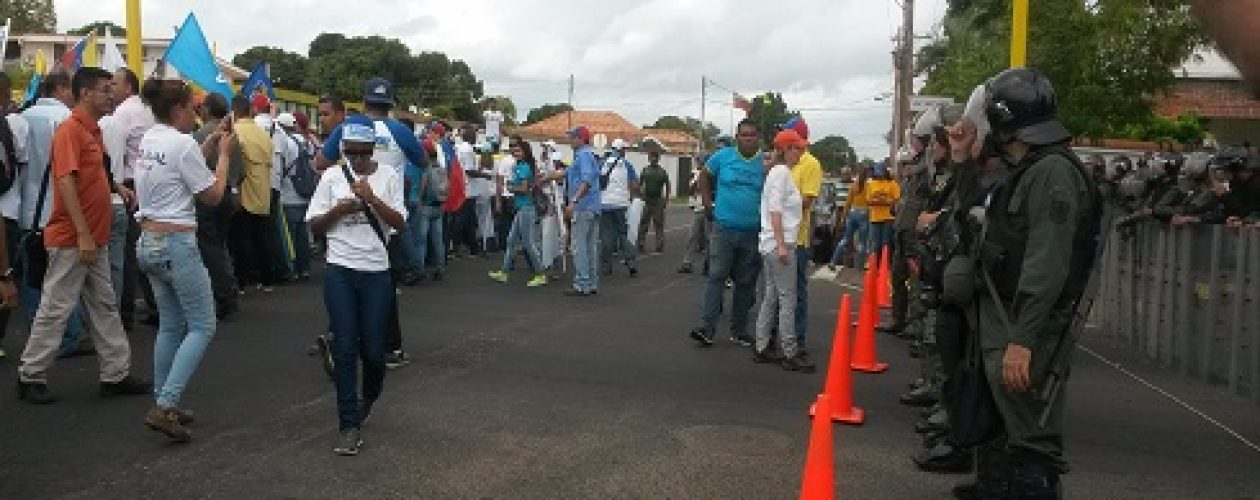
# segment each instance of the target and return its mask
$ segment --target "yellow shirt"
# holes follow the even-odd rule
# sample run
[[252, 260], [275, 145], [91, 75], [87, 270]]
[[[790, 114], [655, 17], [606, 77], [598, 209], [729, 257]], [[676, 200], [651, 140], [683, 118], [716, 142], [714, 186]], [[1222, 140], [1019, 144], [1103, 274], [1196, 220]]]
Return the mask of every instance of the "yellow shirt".
[[891, 209], [900, 197], [900, 190], [898, 184], [891, 180], [868, 179], [866, 198], [870, 208], [869, 219], [871, 223], [887, 222], [893, 220]]
[[244, 163], [244, 173], [240, 188], [240, 195], [242, 208], [254, 215], [269, 215], [271, 196], [271, 179], [273, 143], [269, 135], [251, 119], [235, 120], [233, 125], [236, 138], [241, 147]]
[[[810, 152], [806, 151], [801, 157], [798, 163], [791, 171], [791, 177], [802, 198], [811, 197], [815, 198], [820, 194], [823, 174], [821, 164]], [[802, 216], [796, 245], [806, 247], [810, 245], [811, 236], [810, 232], [811, 224], [811, 210], [804, 210]]]

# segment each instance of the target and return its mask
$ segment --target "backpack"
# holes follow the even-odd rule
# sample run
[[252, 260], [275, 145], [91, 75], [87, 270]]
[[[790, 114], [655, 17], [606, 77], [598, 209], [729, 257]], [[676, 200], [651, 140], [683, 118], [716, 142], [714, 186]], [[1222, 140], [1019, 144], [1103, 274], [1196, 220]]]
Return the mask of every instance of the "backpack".
[[434, 162], [435, 164], [426, 168], [424, 174], [428, 179], [428, 192], [424, 194], [432, 196], [432, 200], [444, 203], [448, 199], [450, 192], [450, 180], [445, 170]]
[[313, 157], [308, 146], [304, 147], [304, 143], [286, 131], [285, 133], [298, 146], [298, 156], [285, 172], [285, 176], [290, 179], [296, 193], [303, 198], [311, 198], [315, 191], [319, 180], [313, 165]]

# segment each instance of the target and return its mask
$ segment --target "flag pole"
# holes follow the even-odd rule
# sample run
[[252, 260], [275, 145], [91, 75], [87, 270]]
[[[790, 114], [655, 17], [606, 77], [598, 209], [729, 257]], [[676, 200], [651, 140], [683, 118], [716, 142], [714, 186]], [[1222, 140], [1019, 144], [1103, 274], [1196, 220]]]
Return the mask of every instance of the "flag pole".
[[140, 0], [126, 0], [127, 62], [128, 67], [134, 74], [139, 75], [144, 74], [144, 69], [141, 21], [141, 9]]

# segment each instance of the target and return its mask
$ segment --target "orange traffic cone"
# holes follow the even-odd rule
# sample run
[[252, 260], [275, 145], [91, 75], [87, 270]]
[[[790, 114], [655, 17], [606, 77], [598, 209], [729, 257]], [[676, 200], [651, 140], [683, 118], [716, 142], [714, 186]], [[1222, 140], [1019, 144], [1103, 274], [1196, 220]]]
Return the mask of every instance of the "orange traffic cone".
[[851, 367], [855, 370], [871, 373], [881, 373], [887, 369], [887, 364], [876, 362], [876, 341], [874, 333], [875, 324], [878, 320], [878, 311], [876, 303], [877, 286], [873, 276], [868, 276], [868, 280], [864, 290], [853, 352]]
[[820, 415], [814, 417], [805, 465], [800, 499], [805, 500], [834, 500], [835, 495], [834, 444], [832, 434], [832, 422], [824, 416], [831, 412], [831, 404], [827, 395], [819, 395], [815, 406], [819, 409]]
[[880, 258], [878, 279], [878, 298], [880, 308], [888, 309], [892, 307], [892, 293], [890, 269], [889, 250], [889, 246], [883, 246]]
[[[862, 303], [859, 307], [859, 311], [857, 316], [857, 320], [852, 323], [854, 327], [859, 329], [865, 313], [866, 303], [866, 297], [869, 290], [874, 290], [877, 285], [877, 277], [878, 271], [876, 258], [873, 252], [868, 255], [866, 270], [863, 275], [862, 296]], [[874, 318], [878, 321], [878, 315]]]
[[[838, 316], [824, 391], [823, 395], [827, 396], [831, 402], [831, 420], [844, 423], [858, 425], [864, 423], [864, 413], [862, 409], [852, 405], [850, 354], [851, 356], [850, 329], [851, 298], [849, 294], [843, 294]], [[816, 415], [817, 405], [810, 407], [810, 416]]]

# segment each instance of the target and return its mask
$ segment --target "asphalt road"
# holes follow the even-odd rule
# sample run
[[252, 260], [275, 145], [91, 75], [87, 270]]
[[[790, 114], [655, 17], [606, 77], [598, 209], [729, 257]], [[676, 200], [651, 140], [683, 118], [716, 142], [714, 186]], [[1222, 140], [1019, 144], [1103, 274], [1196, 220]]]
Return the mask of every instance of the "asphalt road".
[[[401, 299], [406, 345], [415, 359], [411, 366], [389, 373], [385, 394], [364, 431], [367, 444], [358, 458], [333, 456], [336, 424], [332, 386], [306, 348], [325, 325], [319, 281], [244, 296], [240, 315], [222, 324], [183, 404], [199, 414], [193, 443], [175, 446], [141, 424], [148, 398], [102, 400], [97, 394], [95, 358], [63, 360], [54, 368], [50, 384], [62, 402], [41, 408], [20, 403], [10, 394], [0, 399], [0, 499], [67, 498], [793, 498], [798, 494], [809, 429], [805, 411], [823, 384], [824, 372], [806, 376], [751, 362], [747, 350], [724, 341], [711, 349], [696, 348], [685, 333], [696, 324], [703, 282], [699, 275], [676, 275], [687, 221], [685, 209], [673, 208], [667, 254], [642, 258], [640, 277], [630, 280], [621, 269], [603, 281], [597, 298], [561, 297], [564, 282], [529, 290], [520, 270], [509, 285], [492, 284], [485, 275], [495, 261], [465, 259], [453, 262], [446, 281], [404, 289]], [[1216, 499], [1260, 498], [1260, 452], [1090, 355], [1080, 355], [1069, 390], [1067, 447], [1073, 470], [1064, 480], [1069, 498]], [[881, 375], [855, 374], [855, 400], [868, 414], [863, 427], [835, 427], [837, 481], [841, 497], [869, 499], [948, 498], [949, 487], [967, 478], [919, 473], [908, 459], [920, 439], [911, 431], [917, 412], [896, 402], [917, 369], [902, 340], [880, 335], [880, 357], [892, 367]], [[1119, 362], [1255, 443], [1260, 441], [1260, 406], [1137, 362], [1102, 342], [1090, 341], [1094, 351]], [[810, 283], [810, 349], [824, 366], [842, 283], [820, 278]], [[134, 373], [150, 376], [152, 328], [133, 333]], [[12, 334], [4, 341], [11, 357], [0, 364], [0, 383], [11, 392], [24, 335]], [[857, 274], [842, 274], [843, 282], [857, 283]]]

